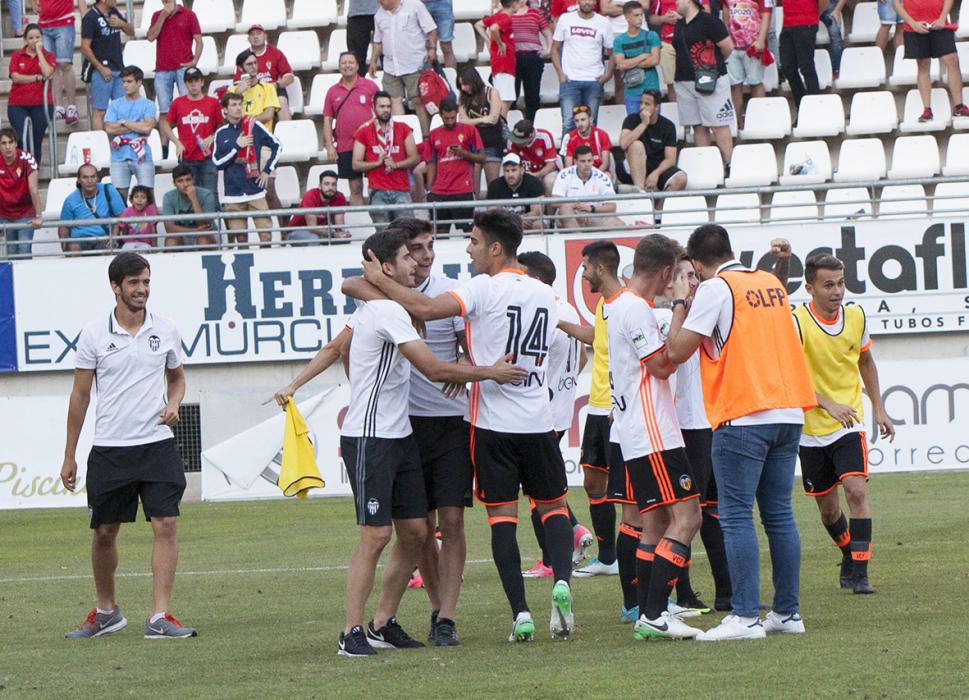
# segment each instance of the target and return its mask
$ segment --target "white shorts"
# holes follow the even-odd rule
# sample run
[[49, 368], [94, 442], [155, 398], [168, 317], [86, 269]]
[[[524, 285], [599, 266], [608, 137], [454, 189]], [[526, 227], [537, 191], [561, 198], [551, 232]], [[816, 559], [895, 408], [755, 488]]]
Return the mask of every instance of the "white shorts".
[[734, 50], [726, 60], [726, 66], [731, 85], [735, 86], [740, 85], [754, 86], [763, 84], [765, 69], [760, 58], [748, 56], [745, 50]]
[[697, 93], [693, 81], [676, 81], [675, 86], [679, 121], [682, 126], [729, 127], [734, 124], [736, 120], [734, 106], [732, 102], [730, 81], [727, 76], [719, 76], [714, 93], [706, 95]]
[[504, 73], [492, 74], [492, 82], [493, 86], [498, 92], [502, 101], [514, 102], [516, 98], [515, 89], [515, 76]]

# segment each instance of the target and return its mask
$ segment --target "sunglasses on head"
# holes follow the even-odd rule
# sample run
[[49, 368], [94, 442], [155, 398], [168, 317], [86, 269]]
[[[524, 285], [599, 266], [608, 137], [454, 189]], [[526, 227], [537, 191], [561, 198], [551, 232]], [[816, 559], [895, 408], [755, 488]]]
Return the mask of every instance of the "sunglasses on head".
[[573, 115], [581, 113], [587, 113], [591, 114], [591, 109], [587, 106], [581, 105], [573, 108], [572, 111]]

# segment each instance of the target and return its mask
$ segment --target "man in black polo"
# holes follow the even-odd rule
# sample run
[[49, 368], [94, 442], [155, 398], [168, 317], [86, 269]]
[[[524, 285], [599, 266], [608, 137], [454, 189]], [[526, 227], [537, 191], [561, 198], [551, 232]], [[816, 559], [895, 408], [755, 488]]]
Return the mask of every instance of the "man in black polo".
[[[526, 172], [522, 164], [521, 158], [517, 154], [509, 153], [502, 159], [502, 175], [489, 183], [487, 194], [488, 200], [529, 199], [539, 198], [545, 195], [543, 183], [539, 178]], [[524, 202], [519, 206], [508, 206], [503, 208], [519, 213], [522, 217], [524, 230], [530, 230], [540, 229], [541, 224], [541, 207], [538, 203]]]

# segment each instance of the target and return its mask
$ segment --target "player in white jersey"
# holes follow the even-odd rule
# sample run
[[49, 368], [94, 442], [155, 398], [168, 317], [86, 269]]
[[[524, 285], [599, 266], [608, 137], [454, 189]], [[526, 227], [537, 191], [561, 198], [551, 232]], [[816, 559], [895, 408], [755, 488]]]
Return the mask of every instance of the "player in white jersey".
[[469, 356], [473, 363], [486, 365], [508, 356], [529, 374], [526, 380], [498, 387], [482, 383], [471, 388], [469, 411], [472, 425], [471, 450], [476, 476], [476, 496], [486, 506], [491, 527], [493, 556], [515, 619], [510, 641], [525, 641], [534, 635], [534, 624], [526, 602], [516, 533], [519, 487], [537, 503], [545, 525], [547, 546], [554, 574], [550, 630], [555, 638], [568, 638], [573, 629], [572, 598], [570, 585], [572, 540], [565, 499], [567, 488], [563, 460], [554, 434], [549, 407], [547, 365], [551, 329], [557, 325], [558, 315], [553, 290], [523, 274], [515, 258], [522, 239], [521, 216], [504, 210], [492, 209], [476, 213], [468, 251], [478, 276], [443, 295], [431, 299], [382, 275], [376, 262], [368, 258], [363, 264], [366, 279], [405, 307], [414, 316], [425, 321], [459, 315], [464, 317]]
[[643, 534], [636, 554], [640, 617], [633, 629], [636, 640], [654, 637], [691, 638], [700, 633], [668, 612], [668, 598], [677, 579], [690, 561], [690, 544], [701, 523], [699, 497], [685, 450], [668, 379], [675, 369], [664, 354], [665, 344], [649, 302], [669, 284], [677, 263], [676, 242], [659, 234], [651, 234], [640, 240], [634, 253], [633, 274], [625, 288], [605, 299], [603, 315], [608, 318], [610, 373], [614, 410], [613, 414], [625, 463], [626, 477], [643, 518]]
[[[528, 374], [499, 358], [494, 364], [476, 367], [439, 362], [416, 332], [405, 309], [391, 300], [374, 300], [360, 307], [352, 318], [353, 338], [349, 361], [351, 396], [341, 433], [341, 451], [354, 496], [360, 541], [351, 558], [346, 584], [346, 624], [340, 635], [338, 653], [347, 656], [371, 656], [376, 648], [411, 648], [423, 646], [405, 633], [395, 618], [412, 566], [418, 560], [426, 538], [427, 505], [422, 470], [408, 417], [411, 363], [432, 381], [523, 381]], [[413, 285], [415, 264], [407, 248], [407, 236], [403, 231], [389, 229], [367, 238], [362, 249], [366, 258], [376, 260], [379, 273], [406, 285]], [[398, 534], [381, 582], [381, 594], [376, 613], [364, 632], [363, 623], [364, 606], [373, 588], [376, 565], [394, 530]]]

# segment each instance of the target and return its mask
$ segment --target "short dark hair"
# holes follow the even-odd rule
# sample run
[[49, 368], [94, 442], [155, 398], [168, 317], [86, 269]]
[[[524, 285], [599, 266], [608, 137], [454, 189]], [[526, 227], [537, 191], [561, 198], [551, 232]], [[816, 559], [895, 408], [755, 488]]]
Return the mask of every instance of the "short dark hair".
[[457, 100], [449, 96], [442, 99], [439, 104], [439, 112], [443, 113], [444, 112], [456, 112], [458, 109]]
[[121, 252], [110, 263], [108, 269], [109, 280], [116, 285], [120, 286], [125, 278], [139, 275], [146, 269], [150, 271], [150, 265], [147, 259], [137, 253], [131, 252]]
[[529, 251], [519, 254], [517, 257], [518, 262], [527, 267], [527, 271], [528, 275], [550, 286], [553, 284], [556, 278], [556, 269], [553, 261], [544, 253], [537, 251]]
[[393, 99], [390, 93], [384, 90], [379, 90], [374, 93], [372, 100], [372, 104], [375, 106], [379, 98], [386, 98], [392, 101]]
[[433, 224], [429, 221], [412, 217], [396, 217], [390, 224], [390, 228], [397, 229], [404, 231], [407, 235], [408, 241], [420, 235], [434, 232]]
[[602, 265], [606, 267], [612, 275], [617, 276], [620, 262], [620, 255], [617, 246], [611, 240], [605, 239], [601, 239], [588, 243], [582, 250], [582, 256], [587, 259], [594, 265]]
[[359, 60], [355, 53], [351, 51], [347, 50], [340, 53], [338, 57], [338, 64], [344, 57], [348, 56], [353, 57], [355, 61], [359, 64]]
[[255, 55], [251, 49], [245, 49], [236, 55], [235, 63], [238, 68], [242, 68], [243, 65], [248, 58]]
[[592, 148], [587, 144], [582, 144], [574, 149], [573, 156], [574, 154], [574, 158], [578, 158], [579, 156], [589, 154], [593, 154]]
[[122, 78], [130, 76], [135, 78], [136, 81], [142, 82], [144, 78], [144, 73], [142, 69], [135, 65], [130, 65], [122, 68], [120, 72], [120, 77]]
[[662, 101], [662, 96], [660, 92], [655, 90], [648, 89], [644, 90], [640, 97], [640, 101], [643, 96], [649, 95], [653, 98], [654, 104], [659, 105]]
[[331, 169], [326, 169], [321, 172], [318, 181], [321, 182], [323, 178], [327, 177], [331, 177], [338, 180], [338, 176], [337, 172]]
[[242, 102], [243, 98], [241, 94], [234, 92], [228, 91], [224, 93], [220, 99], [220, 104], [223, 109], [227, 108], [229, 103], [233, 101], [237, 101]]
[[173, 182], [178, 179], [187, 175], [192, 176], [194, 182], [194, 173], [186, 164], [180, 164], [174, 167], [171, 174]]
[[94, 169], [96, 177], [100, 172], [98, 167], [92, 163], [83, 163], [78, 167], [77, 176], [80, 177], [82, 169], [88, 167]]
[[722, 226], [715, 224], [705, 224], [695, 229], [688, 239], [687, 248], [687, 253], [690, 258], [704, 265], [713, 265], [731, 259], [733, 255], [728, 233]]
[[144, 194], [146, 196], [148, 204], [153, 204], [154, 200], [153, 189], [144, 185], [139, 184], [132, 187], [129, 192], [129, 201], [133, 201], [134, 195], [140, 193]]
[[828, 253], [816, 253], [809, 256], [805, 262], [804, 273], [804, 278], [806, 283], [811, 284], [815, 282], [817, 271], [823, 269], [833, 271], [839, 271], [844, 269], [844, 265], [842, 261], [833, 255]]
[[474, 226], [480, 230], [489, 244], [498, 241], [501, 245], [506, 255], [515, 256], [523, 238], [523, 226], [521, 216], [517, 213], [504, 209], [492, 208], [476, 212], [473, 220]]
[[633, 269], [634, 273], [652, 273], [667, 267], [677, 265], [679, 243], [664, 235], [655, 233], [644, 236], [637, 244], [634, 252]]
[[502, 7], [506, 8], [512, 6], [518, 0], [500, 0], [500, 3]]
[[623, 4], [622, 9], [623, 15], [631, 14], [634, 10], [639, 9], [643, 9], [642, 3], [637, 0], [629, 0]]
[[364, 259], [369, 258], [369, 252], [372, 251], [379, 262], [384, 263], [393, 263], [400, 248], [406, 244], [408, 237], [404, 230], [389, 228], [371, 235], [364, 242], [362, 246], [362, 252]]
[[36, 30], [42, 33], [43, 31], [41, 27], [38, 23], [29, 23], [23, 27], [23, 37], [26, 38], [26, 35], [31, 31]]
[[15, 129], [11, 127], [2, 127], [0, 130], [0, 138], [7, 137], [11, 139], [15, 142], [17, 142], [19, 137]]

